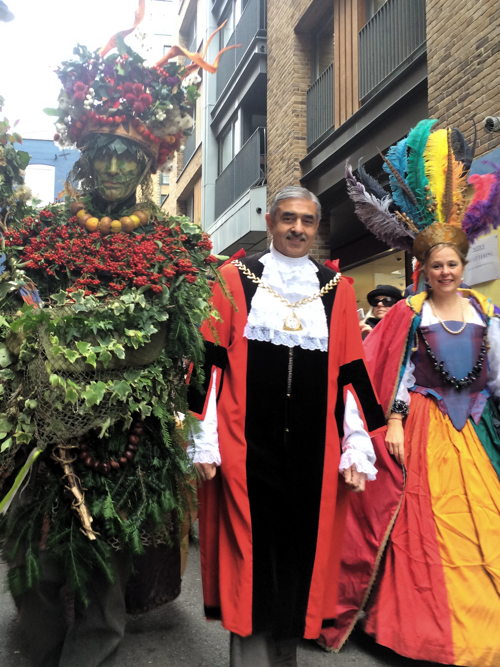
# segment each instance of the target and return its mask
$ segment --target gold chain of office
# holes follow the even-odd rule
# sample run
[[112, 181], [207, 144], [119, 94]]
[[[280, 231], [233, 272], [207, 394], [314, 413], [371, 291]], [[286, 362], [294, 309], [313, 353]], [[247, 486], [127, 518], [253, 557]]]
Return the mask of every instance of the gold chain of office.
[[295, 312], [296, 309], [304, 305], [324, 296], [335, 287], [336, 287], [341, 277], [341, 272], [338, 273], [316, 293], [292, 303], [264, 282], [241, 262], [236, 259], [231, 261], [242, 273], [254, 283], [258, 285], [291, 309], [291, 313], [285, 318], [283, 325], [283, 330], [290, 331], [299, 331], [303, 329], [302, 322]]

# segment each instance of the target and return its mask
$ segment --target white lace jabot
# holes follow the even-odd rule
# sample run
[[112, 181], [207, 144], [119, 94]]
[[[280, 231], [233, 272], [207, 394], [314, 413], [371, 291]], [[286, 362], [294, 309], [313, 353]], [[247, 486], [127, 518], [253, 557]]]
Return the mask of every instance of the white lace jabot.
[[[328, 351], [328, 331], [326, 314], [320, 297], [295, 309], [295, 313], [301, 321], [303, 328], [298, 331], [287, 331], [282, 328], [286, 317], [291, 314], [291, 309], [275, 296], [259, 285], [252, 299], [244, 335], [249, 339], [269, 342], [290, 347], [299, 346], [304, 349]], [[270, 251], [259, 260], [264, 266], [261, 281], [292, 303], [317, 293], [320, 288], [316, 265], [306, 256], [294, 258], [283, 255], [271, 245]]]

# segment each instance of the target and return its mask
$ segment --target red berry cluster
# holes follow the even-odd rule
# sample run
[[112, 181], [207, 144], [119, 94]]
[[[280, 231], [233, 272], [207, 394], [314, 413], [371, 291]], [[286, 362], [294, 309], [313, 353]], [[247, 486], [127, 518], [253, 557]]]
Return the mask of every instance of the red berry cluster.
[[61, 224], [47, 224], [47, 211], [42, 211], [39, 219], [25, 218], [21, 226], [6, 233], [5, 243], [7, 247], [21, 247], [19, 259], [43, 294], [43, 280], [64, 279], [67, 292], [79, 290], [100, 296], [115, 295], [129, 288], [145, 287], [155, 294], [170, 286], [176, 277], [183, 276], [188, 283], [195, 283], [199, 272], [216, 259], [210, 255], [211, 243], [206, 234], [201, 233], [199, 238], [186, 236], [178, 225], [171, 225], [167, 222], [154, 222], [143, 232], [109, 234], [105, 237], [98, 232], [90, 233], [80, 227], [74, 216]]

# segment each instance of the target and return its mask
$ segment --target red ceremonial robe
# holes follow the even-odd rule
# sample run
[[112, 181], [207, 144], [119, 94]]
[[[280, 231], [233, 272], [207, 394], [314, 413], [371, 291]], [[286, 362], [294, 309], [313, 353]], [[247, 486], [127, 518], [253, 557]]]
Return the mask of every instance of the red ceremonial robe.
[[[373, 442], [377, 458], [377, 480], [375, 484], [368, 484], [364, 494], [350, 494], [346, 520], [346, 535], [350, 536], [342, 545], [338, 599], [334, 624], [322, 630], [318, 643], [325, 648], [338, 651], [344, 644], [362, 614], [373, 586], [383, 552], [401, 504], [404, 485], [403, 469], [388, 452], [384, 440], [385, 433], [374, 436]], [[412, 339], [409, 333], [415, 314], [407, 307], [392, 307], [386, 317], [388, 323], [394, 321], [394, 326], [377, 326], [365, 341], [366, 358], [373, 382], [384, 410], [388, 417], [398, 386], [401, 367], [408, 350], [407, 346]], [[381, 336], [381, 331], [390, 331], [390, 336]]]
[[[200, 543], [204, 601], [207, 618], [220, 618], [225, 628], [241, 636], [270, 631], [274, 636], [318, 638], [322, 627], [333, 622], [336, 605], [339, 560], [347, 493], [339, 475], [345, 392], [350, 389], [358, 403], [369, 433], [382, 427], [385, 421], [365, 368], [353, 288], [345, 278], [322, 298], [329, 327], [329, 351], [325, 352], [247, 340], [243, 334], [251, 301], [257, 286], [231, 263], [221, 269], [225, 287], [215, 286], [213, 303], [220, 316], [206, 323], [202, 329], [207, 342], [205, 375], [208, 395], [214, 366], [220, 367], [217, 407], [221, 465], [214, 480], [203, 484], [200, 491]], [[193, 413], [203, 419], [205, 407], [203, 395], [192, 394]], [[262, 274], [263, 266], [256, 255], [242, 260], [257, 276]], [[320, 287], [336, 275], [329, 269], [317, 264]]]

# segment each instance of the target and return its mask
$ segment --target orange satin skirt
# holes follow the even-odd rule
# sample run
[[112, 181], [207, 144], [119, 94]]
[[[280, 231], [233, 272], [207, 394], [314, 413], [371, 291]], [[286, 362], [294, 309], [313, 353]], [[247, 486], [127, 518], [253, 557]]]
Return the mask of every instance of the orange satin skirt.
[[390, 539], [374, 597], [367, 614], [365, 628], [378, 642], [409, 658], [474, 667], [500, 667], [500, 484], [496, 473], [470, 421], [458, 432], [432, 399], [414, 393], [405, 429], [405, 458], [407, 481], [404, 499]]

